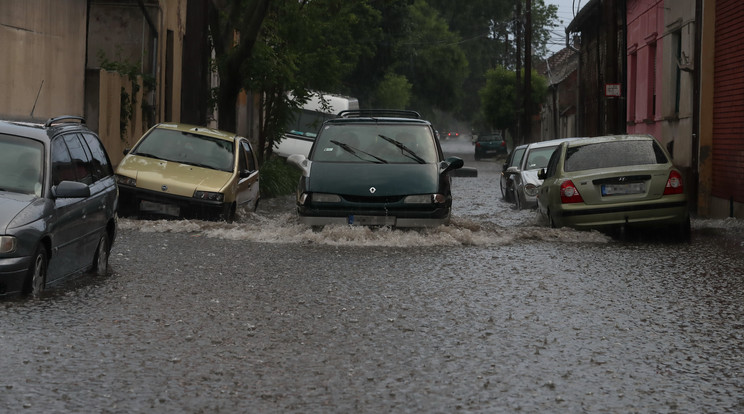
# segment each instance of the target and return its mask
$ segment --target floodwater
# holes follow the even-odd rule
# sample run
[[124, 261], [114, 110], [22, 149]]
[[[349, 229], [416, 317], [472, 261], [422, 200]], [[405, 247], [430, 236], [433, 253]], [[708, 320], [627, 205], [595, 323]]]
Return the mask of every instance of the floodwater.
[[446, 152], [462, 156], [479, 171], [478, 177], [454, 177], [454, 217], [452, 226], [420, 231], [335, 227], [314, 231], [298, 224], [290, 197], [263, 201], [257, 213], [246, 213], [236, 223], [122, 220], [110, 262], [111, 274], [103, 278], [85, 277], [38, 300], [8, 301], [1, 310], [0, 353], [0, 411], [33, 413], [99, 412], [103, 413], [346, 412], [587, 412], [744, 413], [744, 225], [738, 220], [694, 220], [691, 243], [679, 243], [647, 236], [621, 241], [600, 233], [546, 228], [538, 222], [534, 211], [519, 211], [499, 199], [498, 175], [501, 160], [472, 161], [472, 145], [464, 139], [444, 142]]

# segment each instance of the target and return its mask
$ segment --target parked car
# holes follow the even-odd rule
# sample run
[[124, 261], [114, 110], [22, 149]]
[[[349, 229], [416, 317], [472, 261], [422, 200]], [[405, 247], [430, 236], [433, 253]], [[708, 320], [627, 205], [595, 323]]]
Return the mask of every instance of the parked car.
[[0, 121], [0, 297], [21, 293], [37, 296], [49, 286], [56, 284], [73, 275], [88, 271], [101, 275], [106, 273], [110, 249], [115, 240], [117, 227], [116, 215], [118, 195], [111, 162], [97, 135], [86, 127], [82, 117], [62, 116], [42, 124]]
[[187, 124], [161, 123], [148, 130], [131, 150], [125, 150], [125, 156], [115, 171], [121, 197], [121, 215], [151, 215], [163, 217], [180, 217], [227, 220], [233, 220], [239, 207], [255, 211], [259, 201], [259, 174], [255, 154], [248, 140], [233, 133]]
[[514, 201], [514, 180], [513, 176], [518, 173], [521, 164], [522, 158], [527, 148], [527, 143], [516, 147], [509, 155], [503, 165], [500, 181], [500, 187], [502, 199], [512, 202]]
[[479, 135], [474, 144], [474, 159], [479, 160], [482, 158], [493, 157], [506, 154], [507, 152], [507, 145], [506, 141], [501, 134], [486, 134], [482, 135]]
[[535, 208], [537, 205], [537, 196], [538, 188], [542, 182], [537, 175], [539, 170], [546, 167], [552, 153], [558, 146], [561, 142], [577, 139], [575, 138], [563, 138], [552, 140], [539, 142], [529, 144], [527, 148], [517, 171], [512, 176], [514, 181], [513, 188], [513, 198], [516, 204], [517, 209]]
[[449, 224], [452, 203], [450, 171], [463, 167], [463, 159], [455, 157], [445, 159], [431, 124], [413, 111], [367, 110], [341, 111], [339, 118], [325, 121], [308, 158], [300, 154], [291, 155], [287, 160], [302, 171], [297, 193], [297, 210], [300, 222], [313, 226], [321, 226], [333, 224], [403, 227], [423, 227]]
[[551, 227], [569, 226], [581, 229], [598, 229], [627, 226], [668, 226], [680, 237], [690, 237], [690, 219], [686, 190], [681, 172], [673, 166], [672, 159], [664, 147], [653, 137], [646, 135], [620, 135], [590, 138], [564, 143], [555, 151], [546, 169], [539, 173], [544, 181], [539, 193], [539, 212], [547, 221]]

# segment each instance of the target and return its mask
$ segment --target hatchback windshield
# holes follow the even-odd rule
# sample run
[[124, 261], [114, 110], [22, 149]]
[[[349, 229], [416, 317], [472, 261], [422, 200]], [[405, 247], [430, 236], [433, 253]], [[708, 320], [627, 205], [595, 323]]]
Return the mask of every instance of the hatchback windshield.
[[0, 190], [41, 196], [43, 171], [42, 159], [43, 151], [43, 146], [40, 142], [7, 135], [0, 134]]
[[321, 132], [315, 144], [311, 157], [312, 161], [375, 163], [435, 163], [437, 159], [437, 151], [431, 131], [428, 127], [423, 125], [369, 124], [346, 124], [342, 125], [326, 125]]
[[145, 137], [131, 153], [137, 155], [209, 168], [229, 172], [233, 171], [234, 159], [233, 142], [201, 135], [172, 130], [156, 128]]
[[566, 150], [566, 158], [563, 169], [567, 172], [603, 168], [609, 168], [636, 165], [662, 164], [667, 162], [667, 158], [656, 142], [651, 140], [626, 140], [622, 141], [613, 141], [570, 147]]

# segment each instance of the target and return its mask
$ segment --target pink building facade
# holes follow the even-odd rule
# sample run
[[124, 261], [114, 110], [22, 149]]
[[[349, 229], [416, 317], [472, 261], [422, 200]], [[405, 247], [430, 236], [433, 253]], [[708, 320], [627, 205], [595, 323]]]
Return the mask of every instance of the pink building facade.
[[664, 24], [664, 0], [627, 0], [627, 133], [650, 134], [663, 143], [662, 126], [663, 115], [661, 109], [663, 93], [662, 67]]

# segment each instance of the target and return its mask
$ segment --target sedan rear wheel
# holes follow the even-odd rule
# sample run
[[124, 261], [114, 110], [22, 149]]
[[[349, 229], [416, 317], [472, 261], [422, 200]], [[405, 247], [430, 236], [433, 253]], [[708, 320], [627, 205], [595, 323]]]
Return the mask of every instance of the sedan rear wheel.
[[45, 289], [48, 266], [48, 253], [46, 249], [43, 245], [39, 245], [33, 257], [33, 260], [28, 270], [24, 288], [24, 293], [32, 296], [33, 297], [39, 297]]
[[99, 241], [98, 247], [95, 254], [92, 269], [94, 274], [98, 276], [103, 276], [107, 273], [109, 254], [109, 245], [108, 238], [107, 234], [103, 234]]

